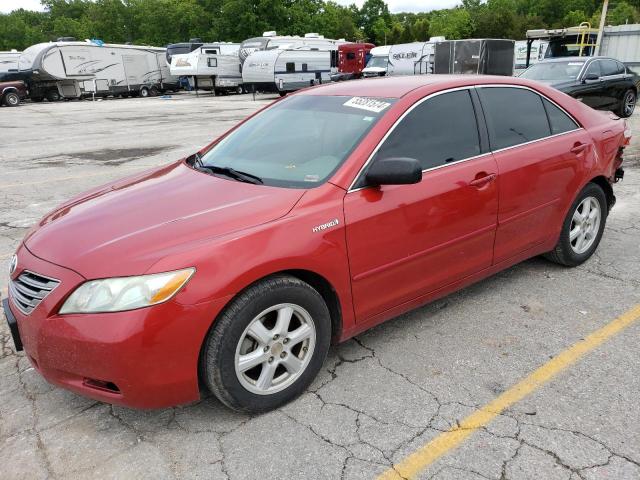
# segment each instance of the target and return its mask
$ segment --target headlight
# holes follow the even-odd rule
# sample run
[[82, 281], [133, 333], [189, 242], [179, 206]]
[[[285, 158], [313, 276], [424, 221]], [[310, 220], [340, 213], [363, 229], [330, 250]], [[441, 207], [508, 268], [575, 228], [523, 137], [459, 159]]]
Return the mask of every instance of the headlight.
[[187, 282], [195, 271], [194, 267], [182, 270], [134, 277], [122, 277], [88, 281], [78, 287], [65, 302], [59, 312], [60, 314], [79, 313], [94, 313], [126, 311], [158, 304], [167, 301], [177, 293]]

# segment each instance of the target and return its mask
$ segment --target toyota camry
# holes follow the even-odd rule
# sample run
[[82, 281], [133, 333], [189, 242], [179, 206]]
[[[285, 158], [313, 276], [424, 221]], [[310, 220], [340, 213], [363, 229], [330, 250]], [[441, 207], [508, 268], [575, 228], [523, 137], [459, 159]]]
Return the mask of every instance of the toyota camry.
[[569, 268], [587, 260], [597, 248], [615, 200], [613, 184], [623, 176], [622, 155], [630, 136], [624, 120], [593, 109], [550, 87], [521, 78], [430, 75], [344, 82], [307, 89], [274, 102], [189, 157], [86, 192], [53, 210], [29, 231], [12, 259], [8, 296], [2, 303], [18, 351], [23, 348], [34, 368], [49, 382], [101, 401], [141, 408], [156, 408], [197, 401], [205, 387], [232, 409], [257, 412], [275, 408], [303, 393], [321, 368], [331, 343], [341, 342], [369, 328], [539, 254]]

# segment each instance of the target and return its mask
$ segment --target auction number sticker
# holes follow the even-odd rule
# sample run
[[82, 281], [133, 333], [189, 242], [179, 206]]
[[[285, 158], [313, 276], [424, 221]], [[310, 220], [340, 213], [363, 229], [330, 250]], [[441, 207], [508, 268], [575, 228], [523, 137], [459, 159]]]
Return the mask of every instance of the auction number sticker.
[[391, 104], [386, 102], [371, 98], [359, 97], [353, 97], [342, 105], [363, 110], [379, 113], [388, 108]]

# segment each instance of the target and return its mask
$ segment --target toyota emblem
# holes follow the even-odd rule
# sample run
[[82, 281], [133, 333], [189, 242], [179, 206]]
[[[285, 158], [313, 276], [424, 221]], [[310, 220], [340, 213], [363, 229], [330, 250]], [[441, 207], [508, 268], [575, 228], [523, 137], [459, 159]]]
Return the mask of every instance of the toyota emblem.
[[18, 263], [18, 258], [15, 254], [11, 257], [9, 271], [10, 275], [12, 274], [16, 271]]

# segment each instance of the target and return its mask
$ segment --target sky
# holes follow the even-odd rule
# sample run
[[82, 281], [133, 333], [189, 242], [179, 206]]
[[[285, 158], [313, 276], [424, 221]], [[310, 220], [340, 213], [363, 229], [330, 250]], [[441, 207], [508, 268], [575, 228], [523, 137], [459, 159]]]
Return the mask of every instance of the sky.
[[[460, 0], [386, 0], [391, 12], [415, 12], [428, 11], [443, 8], [449, 8], [460, 3]], [[43, 10], [39, 0], [0, 0], [0, 12], [6, 13], [19, 8], [23, 8], [31, 10]], [[354, 3], [361, 7], [365, 0], [336, 0], [339, 4], [348, 5]]]

